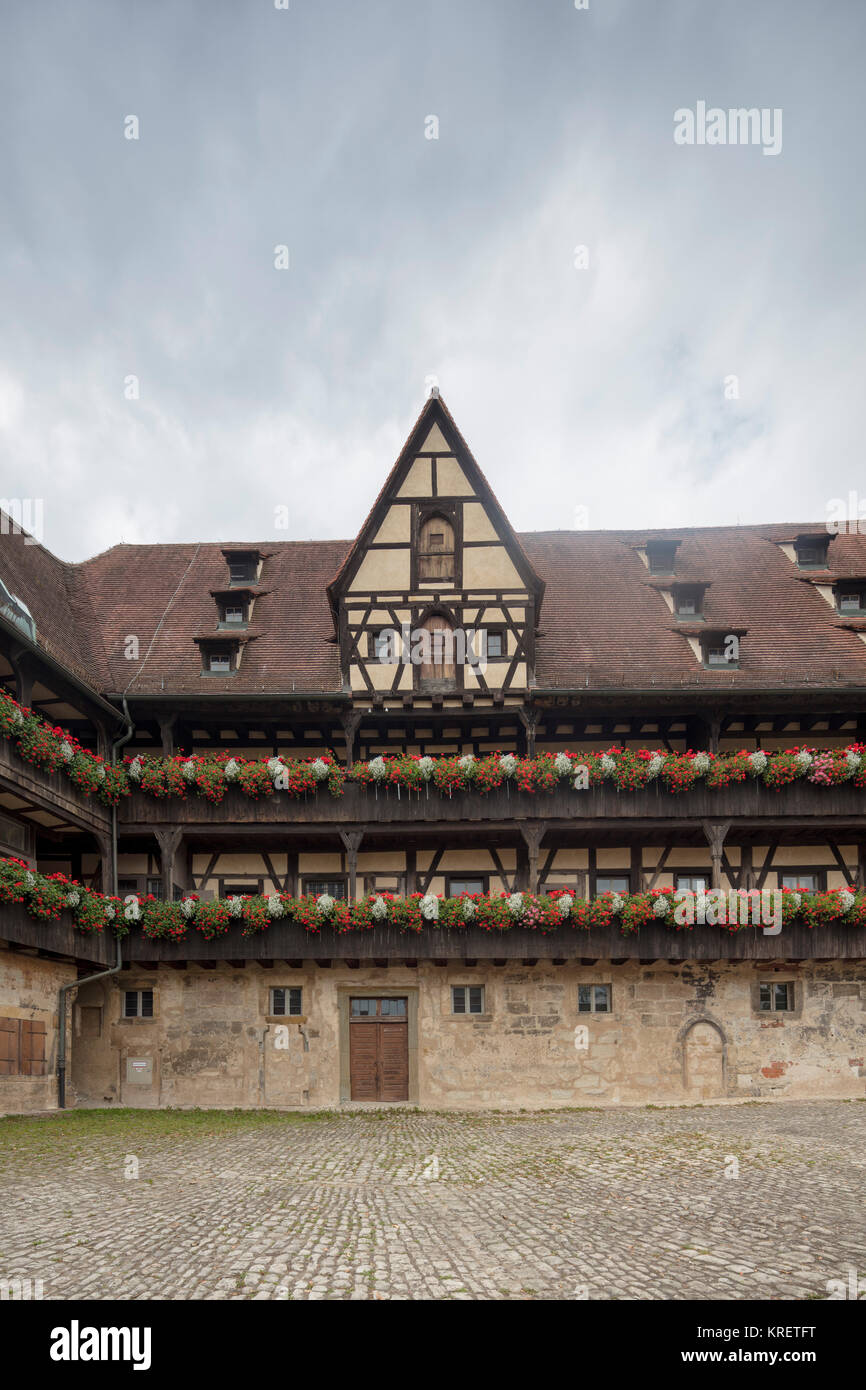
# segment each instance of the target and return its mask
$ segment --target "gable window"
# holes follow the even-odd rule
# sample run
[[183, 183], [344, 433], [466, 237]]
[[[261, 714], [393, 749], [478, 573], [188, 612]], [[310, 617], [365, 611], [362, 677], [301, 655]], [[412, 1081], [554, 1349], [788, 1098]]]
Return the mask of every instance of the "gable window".
[[828, 557], [829, 536], [816, 534], [797, 537], [794, 543], [797, 565], [803, 569], [826, 569]]
[[232, 549], [226, 549], [222, 552], [228, 566], [230, 587], [258, 582], [259, 563], [262, 557], [257, 550]]
[[794, 982], [777, 982], [760, 982], [759, 987], [759, 994], [758, 1007], [761, 1012], [790, 1012], [794, 1010]]
[[611, 1013], [611, 985], [581, 984], [578, 988], [578, 1011], [584, 1013], [588, 1012], [597, 1013]]
[[672, 574], [674, 570], [675, 557], [679, 545], [679, 541], [668, 541], [659, 540], [647, 542], [646, 553], [649, 567], [651, 574]]
[[145, 1018], [153, 1018], [154, 993], [152, 989], [143, 989], [141, 990], [128, 990], [124, 992], [124, 1018], [131, 1018], [138, 1017]]
[[418, 581], [445, 580], [453, 583], [455, 576], [455, 541], [453, 524], [443, 516], [435, 515], [424, 520], [420, 526], [418, 544]]
[[672, 591], [674, 610], [677, 617], [690, 618], [701, 618], [703, 614], [703, 605], [705, 585], [686, 586], [682, 585], [675, 585]]
[[726, 669], [739, 669], [741, 633], [718, 631], [704, 635], [701, 640], [701, 651], [703, 663], [707, 668]]
[[470, 1014], [484, 1014], [484, 986], [453, 986], [451, 991], [452, 997], [452, 1013], [461, 1015]]
[[207, 641], [195, 638], [201, 650], [203, 674], [212, 675], [233, 675], [238, 668], [239, 662], [240, 639], [233, 642], [226, 640]]
[[302, 1016], [302, 989], [298, 987], [280, 987], [270, 989], [270, 1012], [272, 1016]]

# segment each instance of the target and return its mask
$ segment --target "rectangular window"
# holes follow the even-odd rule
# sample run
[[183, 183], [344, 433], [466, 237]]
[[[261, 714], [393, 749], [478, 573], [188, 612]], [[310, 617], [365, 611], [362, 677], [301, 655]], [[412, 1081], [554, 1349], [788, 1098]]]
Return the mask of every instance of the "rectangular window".
[[244, 624], [246, 614], [244, 606], [234, 605], [227, 605], [224, 609], [224, 621], [228, 624]]
[[504, 634], [500, 632], [488, 631], [486, 637], [486, 654], [488, 659], [496, 659], [504, 657], [506, 655]]
[[622, 894], [630, 892], [630, 879], [628, 875], [596, 875], [596, 894], [600, 895], [609, 892], [614, 892]]
[[254, 583], [257, 581], [258, 557], [254, 555], [236, 555], [228, 560], [229, 577], [231, 585]]
[[713, 667], [732, 667], [736, 665], [736, 661], [729, 657], [728, 650], [724, 647], [708, 647], [705, 651], [705, 657], [706, 665]]
[[302, 989], [298, 987], [280, 987], [271, 989], [270, 993], [271, 1001], [271, 1016], [298, 1016], [302, 1014]]
[[234, 883], [224, 880], [220, 880], [220, 898], [254, 896], [261, 892], [262, 884], [261, 880], [244, 883]]
[[124, 998], [124, 1017], [129, 1018], [137, 1017], [148, 1018], [153, 1018], [153, 989], [144, 989], [142, 990], [126, 990]]
[[824, 886], [822, 871], [800, 871], [794, 870], [780, 874], [780, 886], [796, 891], [822, 891]]
[[795, 545], [798, 566], [804, 568], [826, 568], [827, 556], [827, 543], [819, 541], [813, 544], [806, 543]]
[[855, 613], [860, 612], [862, 605], [862, 597], [860, 592], [850, 591], [840, 591], [838, 598], [838, 608], [841, 613]]
[[146, 890], [147, 894], [161, 900], [163, 896], [163, 884], [161, 876], [153, 876], [146, 879]]
[[676, 889], [682, 891], [689, 891], [695, 893], [705, 893], [709, 887], [709, 879], [703, 875], [676, 875]]
[[325, 894], [335, 899], [344, 900], [347, 896], [347, 885], [345, 880], [331, 880], [311, 878], [306, 880], [305, 893], [317, 897]]
[[211, 673], [227, 674], [231, 672], [231, 659], [229, 655], [223, 654], [211, 653], [209, 657], [208, 668]]
[[585, 984], [578, 986], [578, 1010], [583, 1013], [590, 1012], [607, 1013], [611, 1012], [611, 985]]
[[655, 542], [649, 542], [646, 551], [650, 572], [654, 574], [672, 574], [674, 570], [674, 565], [677, 548], [677, 543]]
[[446, 897], [457, 897], [463, 894], [483, 894], [487, 892], [487, 881], [485, 877], [462, 878], [452, 877], [447, 878]]
[[484, 1010], [484, 986], [457, 986], [452, 988], [452, 1013], [461, 1015], [470, 1014], [482, 1014]]
[[374, 998], [353, 998], [351, 1001], [351, 1015], [354, 1017], [372, 1017], [377, 1015], [377, 1007], [378, 1001]]
[[694, 615], [697, 611], [697, 604], [694, 597], [680, 596], [677, 602], [677, 612], [682, 615]]
[[382, 664], [395, 664], [394, 657], [399, 648], [399, 643], [395, 652], [395, 635], [392, 629], [384, 629], [374, 635], [374, 658]]
[[759, 984], [759, 1010], [764, 1011], [781, 1012], [794, 1010], [794, 986], [792, 982], [764, 982]]

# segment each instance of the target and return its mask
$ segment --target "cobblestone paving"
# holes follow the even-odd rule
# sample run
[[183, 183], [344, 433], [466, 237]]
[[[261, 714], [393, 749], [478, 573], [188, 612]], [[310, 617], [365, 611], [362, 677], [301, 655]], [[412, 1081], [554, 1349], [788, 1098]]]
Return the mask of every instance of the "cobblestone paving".
[[866, 1270], [866, 1103], [812, 1103], [502, 1115], [434, 1114], [400, 1110], [310, 1118], [211, 1114], [103, 1112], [0, 1122], [0, 1278], [42, 1278], [45, 1299], [660, 1299], [827, 1298], [827, 1281]]

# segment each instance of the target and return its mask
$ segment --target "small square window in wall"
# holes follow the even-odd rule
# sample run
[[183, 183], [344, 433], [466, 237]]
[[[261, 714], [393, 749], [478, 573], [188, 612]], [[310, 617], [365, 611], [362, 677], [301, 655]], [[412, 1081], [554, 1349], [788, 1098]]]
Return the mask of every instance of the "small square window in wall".
[[302, 1012], [302, 989], [298, 987], [280, 987], [270, 989], [270, 1011], [272, 1016], [300, 1016]]
[[759, 1010], [763, 1012], [794, 1012], [794, 982], [773, 982], [762, 982], [759, 986]]
[[124, 992], [124, 1018], [140, 1017], [145, 1018], [152, 1018], [154, 1013], [154, 993], [152, 989], [144, 989], [142, 990], [128, 990]]
[[578, 986], [578, 1011], [582, 1013], [611, 1013], [611, 985], [585, 984]]
[[208, 668], [212, 674], [229, 674], [231, 671], [231, 656], [224, 654], [210, 653]]
[[684, 875], [678, 874], [676, 877], [676, 887], [677, 891], [683, 891], [692, 892], [697, 894], [704, 893], [709, 889], [709, 878], [704, 875]]
[[622, 894], [630, 892], [630, 879], [628, 875], [596, 875], [596, 894], [601, 895], [608, 892], [614, 892]]
[[506, 656], [506, 638], [502, 631], [488, 631], [486, 635], [486, 654], [487, 658], [492, 660], [501, 659]]
[[460, 1015], [484, 1013], [484, 996], [485, 992], [483, 986], [453, 986], [452, 991], [452, 1013]]

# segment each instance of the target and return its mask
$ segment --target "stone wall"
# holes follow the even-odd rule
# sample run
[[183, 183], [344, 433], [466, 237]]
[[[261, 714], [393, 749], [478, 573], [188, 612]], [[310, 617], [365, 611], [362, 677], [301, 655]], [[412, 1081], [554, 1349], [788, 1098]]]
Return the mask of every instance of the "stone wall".
[[75, 980], [75, 966], [7, 950], [0, 950], [0, 1018], [41, 1021], [45, 1024], [45, 1058], [42, 1075], [0, 1075], [0, 1113], [33, 1113], [57, 1108], [58, 993], [60, 986]]
[[[429, 1108], [499, 1108], [682, 1102], [735, 1097], [856, 1097], [866, 1094], [866, 966], [815, 962], [771, 965], [696, 963], [494, 966], [488, 963], [350, 968], [336, 961], [326, 970], [311, 962], [295, 970], [278, 961], [270, 970], [249, 961], [245, 967], [132, 969], [80, 990], [73, 1016], [72, 1081], [78, 1104], [118, 1103], [131, 1106], [334, 1107], [347, 1097], [345, 995], [405, 992], [417, 1000], [417, 1036], [410, 1037], [410, 1101]], [[792, 983], [794, 1009], [789, 1013], [763, 1013], [757, 1008], [760, 982]], [[483, 985], [485, 996], [482, 1016], [451, 1014], [451, 985]], [[269, 1014], [269, 990], [289, 986], [302, 988], [302, 1016], [282, 1019]], [[126, 1020], [120, 1016], [124, 989], [154, 989], [154, 1018]], [[578, 984], [611, 985], [611, 1013], [579, 1013]]]

